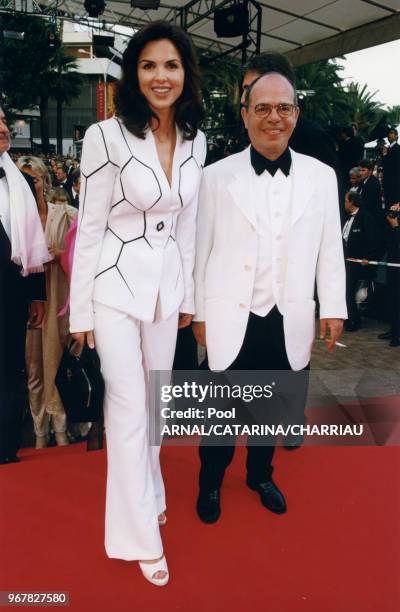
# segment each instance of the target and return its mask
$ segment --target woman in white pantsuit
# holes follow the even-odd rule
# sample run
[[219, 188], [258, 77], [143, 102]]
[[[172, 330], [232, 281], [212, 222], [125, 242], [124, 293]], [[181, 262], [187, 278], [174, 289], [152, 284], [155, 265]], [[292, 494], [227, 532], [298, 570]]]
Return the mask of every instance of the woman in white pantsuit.
[[108, 461], [105, 528], [105, 547], [109, 557], [139, 561], [142, 572], [153, 584], [164, 585], [168, 580], [168, 571], [158, 526], [166, 522], [165, 492], [159, 462], [159, 448], [149, 445], [148, 428], [148, 370], [171, 370], [178, 327], [189, 326], [194, 313], [193, 272], [198, 189], [206, 152], [205, 136], [197, 127], [203, 116], [199, 73], [195, 53], [189, 37], [178, 27], [162, 21], [151, 23], [133, 36], [123, 56], [122, 77], [117, 86], [115, 97], [116, 116], [92, 126], [87, 131], [84, 139], [81, 166], [81, 201], [71, 286], [71, 331], [78, 342], [97, 347], [107, 390], [104, 406]]

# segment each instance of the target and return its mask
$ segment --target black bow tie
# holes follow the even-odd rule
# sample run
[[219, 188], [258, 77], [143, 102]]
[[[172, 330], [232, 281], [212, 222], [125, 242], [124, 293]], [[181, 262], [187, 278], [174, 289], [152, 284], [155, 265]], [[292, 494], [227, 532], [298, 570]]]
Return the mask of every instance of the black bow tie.
[[0, 179], [4, 178], [6, 175], [5, 171], [3, 167], [0, 167]]
[[266, 158], [262, 155], [252, 146], [250, 151], [251, 159], [251, 163], [257, 175], [261, 175], [266, 169], [273, 177], [279, 168], [287, 177], [289, 175], [291, 166], [291, 155], [288, 147], [281, 156], [277, 159], [273, 161]]

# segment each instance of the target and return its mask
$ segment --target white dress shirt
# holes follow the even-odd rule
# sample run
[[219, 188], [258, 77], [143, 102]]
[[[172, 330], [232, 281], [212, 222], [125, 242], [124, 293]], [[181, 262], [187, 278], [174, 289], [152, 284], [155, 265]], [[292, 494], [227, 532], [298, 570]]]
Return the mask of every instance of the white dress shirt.
[[355, 217], [358, 212], [358, 210], [354, 212], [353, 212], [350, 217], [346, 222], [343, 228], [343, 231], [342, 236], [345, 243], [347, 244], [352, 225]]
[[292, 179], [290, 174], [286, 177], [282, 170], [278, 169], [273, 177], [267, 170], [258, 176], [254, 171], [254, 176], [258, 245], [257, 261], [253, 294], [250, 309], [254, 314], [265, 317], [276, 304], [281, 312], [279, 304], [286, 271], [286, 264], [288, 245], [288, 238], [290, 223], [290, 203]]
[[[0, 220], [4, 228], [6, 233], [11, 241], [11, 222], [9, 202], [9, 190], [6, 176], [0, 179]], [[3, 167], [1, 157], [0, 158], [0, 167]]]

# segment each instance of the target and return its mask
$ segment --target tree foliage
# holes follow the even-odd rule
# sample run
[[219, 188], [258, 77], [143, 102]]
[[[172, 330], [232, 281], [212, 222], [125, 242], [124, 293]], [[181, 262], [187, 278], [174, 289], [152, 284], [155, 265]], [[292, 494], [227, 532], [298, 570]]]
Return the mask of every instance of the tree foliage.
[[203, 96], [207, 114], [207, 127], [211, 128], [215, 128], [221, 125], [232, 125], [237, 123], [240, 118], [239, 109], [240, 91], [239, 86], [241, 74], [241, 65], [233, 60], [222, 59], [217, 61], [210, 61], [210, 57], [208, 53], [203, 51], [199, 55], [200, 65], [202, 70], [203, 90]]
[[43, 133], [46, 129], [45, 122], [47, 118], [42, 116], [48, 111], [48, 102], [50, 98], [56, 100], [57, 106], [57, 152], [62, 155], [62, 109], [64, 104], [69, 105], [74, 98], [78, 97], [80, 93], [83, 81], [81, 75], [76, 72], [76, 60], [72, 57], [67, 55], [64, 47], [60, 46], [55, 52], [53, 56], [50, 60], [46, 70], [39, 76], [38, 83], [38, 90], [40, 101], [42, 132], [42, 143], [44, 150], [48, 150], [48, 135]]
[[303, 66], [296, 69], [296, 85], [298, 90], [307, 92], [301, 102], [302, 112], [307, 118], [321, 125], [333, 124], [343, 124], [348, 122], [348, 106], [346, 93], [342, 86], [342, 79], [339, 72], [344, 68], [334, 62], [328, 60], [325, 60]]
[[79, 95], [82, 84], [82, 77], [76, 71], [75, 59], [67, 55], [65, 48], [61, 45], [50, 46], [48, 40], [50, 23], [42, 18], [15, 13], [2, 15], [2, 29], [17, 32], [24, 32], [24, 38], [20, 40], [4, 38], [2, 42], [2, 52], [3, 60], [1, 68], [1, 77], [4, 105], [10, 113], [39, 106], [40, 114], [40, 123], [42, 147], [46, 153], [49, 149], [48, 107], [50, 98], [55, 99], [57, 103], [57, 143], [58, 153], [62, 148], [62, 104], [68, 104]]
[[393, 127], [399, 126], [400, 124], [400, 105], [395, 105], [390, 107], [389, 107], [386, 112], [386, 118], [388, 123]]
[[[307, 94], [300, 93], [301, 112], [307, 118], [325, 127], [348, 125], [354, 122], [358, 124], [360, 135], [368, 140], [375, 127], [384, 119], [392, 125], [398, 125], [400, 121], [400, 107], [395, 106], [388, 110], [384, 109], [382, 103], [375, 99], [378, 92], [369, 92], [367, 86], [353, 82], [346, 85], [341, 75], [343, 68], [336, 60], [323, 60], [296, 68], [296, 85], [298, 90]], [[204, 96], [208, 112], [212, 117], [212, 127], [223, 127], [232, 123], [232, 119], [239, 122], [239, 99], [241, 71], [240, 64], [224, 59], [207, 64], [204, 73]]]
[[29, 16], [19, 13], [1, 15], [1, 26], [3, 30], [24, 33], [23, 41], [9, 38], [0, 39], [2, 48], [0, 52], [2, 59], [0, 79], [4, 105], [8, 108], [15, 110], [20, 110], [32, 108], [37, 105], [38, 93], [38, 78], [46, 69], [55, 51], [49, 47], [47, 40], [48, 24], [43, 18]]
[[373, 99], [378, 92], [369, 92], [366, 85], [361, 85], [355, 82], [351, 82], [347, 87], [346, 93], [346, 97], [349, 108], [350, 122], [356, 122], [360, 132], [366, 138], [378, 122], [382, 114], [383, 107], [381, 103]]

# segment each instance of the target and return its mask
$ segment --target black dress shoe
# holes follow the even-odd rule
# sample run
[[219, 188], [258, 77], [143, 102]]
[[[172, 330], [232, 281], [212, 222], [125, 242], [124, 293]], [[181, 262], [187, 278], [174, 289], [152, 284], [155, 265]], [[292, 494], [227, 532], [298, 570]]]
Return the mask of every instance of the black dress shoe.
[[283, 495], [272, 480], [272, 479], [262, 483], [255, 483], [248, 479], [247, 480], [247, 486], [251, 489], [259, 493], [262, 504], [273, 513], [280, 514], [285, 513], [287, 509], [285, 499]]
[[392, 336], [390, 329], [389, 331], [382, 333], [377, 336], [379, 338], [377, 339], [385, 340], [389, 340], [393, 337]]
[[392, 338], [391, 342], [389, 344], [390, 347], [399, 347], [400, 345], [400, 338]]
[[206, 523], [215, 523], [219, 519], [221, 511], [220, 504], [220, 493], [219, 489], [203, 491], [205, 490], [200, 490], [196, 506], [198, 515], [201, 520]]
[[300, 448], [303, 443], [304, 439], [304, 435], [298, 434], [300, 435], [289, 435], [284, 438], [284, 443], [283, 445], [286, 450], [295, 450], [299, 448]]

